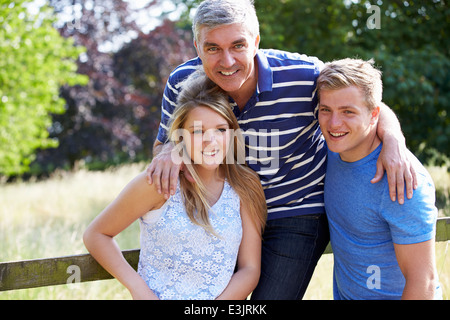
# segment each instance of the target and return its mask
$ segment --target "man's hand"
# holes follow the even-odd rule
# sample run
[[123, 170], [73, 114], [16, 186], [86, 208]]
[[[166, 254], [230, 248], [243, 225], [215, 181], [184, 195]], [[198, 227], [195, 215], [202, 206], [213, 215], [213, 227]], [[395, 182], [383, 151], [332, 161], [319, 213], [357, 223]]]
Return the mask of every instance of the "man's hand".
[[181, 170], [185, 173], [185, 176], [189, 181], [194, 182], [187, 170], [183, 170], [184, 166], [180, 157], [173, 159], [177, 157], [176, 152], [172, 152], [174, 148], [172, 144], [159, 144], [155, 143], [154, 152], [155, 155], [151, 163], [146, 169], [147, 181], [150, 185], [154, 183], [158, 193], [163, 194], [167, 200], [171, 195], [175, 194], [178, 178]]
[[396, 201], [396, 196], [398, 196], [398, 201], [400, 204], [404, 204], [405, 186], [406, 184], [406, 195], [408, 199], [411, 199], [413, 195], [413, 190], [417, 188], [417, 181], [416, 174], [409, 157], [412, 156], [410, 152], [405, 146], [401, 147], [397, 141], [389, 141], [386, 137], [381, 151], [381, 152], [377, 162], [377, 170], [375, 175], [371, 182], [372, 183], [377, 183], [382, 179], [385, 170], [387, 172], [387, 176], [389, 187], [389, 191], [392, 201]]

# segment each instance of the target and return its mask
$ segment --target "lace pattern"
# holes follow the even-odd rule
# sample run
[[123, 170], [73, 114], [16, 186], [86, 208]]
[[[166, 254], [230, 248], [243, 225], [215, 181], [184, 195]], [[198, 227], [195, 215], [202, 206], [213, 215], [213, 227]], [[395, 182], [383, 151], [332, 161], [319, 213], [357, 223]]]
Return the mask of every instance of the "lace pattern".
[[[201, 227], [192, 223], [185, 212], [179, 185], [176, 192], [158, 212], [152, 211], [140, 218], [141, 236], [141, 250], [138, 268], [138, 272], [150, 288], [162, 300], [187, 300], [196, 299], [203, 300], [214, 299], [221, 294], [229, 282], [234, 271], [242, 235], [242, 230], [240, 214], [240, 201], [238, 196], [229, 184], [225, 181], [222, 194], [210, 213], [210, 222], [218, 236], [211, 235]], [[160, 216], [155, 218], [155, 214], [159, 214]]]

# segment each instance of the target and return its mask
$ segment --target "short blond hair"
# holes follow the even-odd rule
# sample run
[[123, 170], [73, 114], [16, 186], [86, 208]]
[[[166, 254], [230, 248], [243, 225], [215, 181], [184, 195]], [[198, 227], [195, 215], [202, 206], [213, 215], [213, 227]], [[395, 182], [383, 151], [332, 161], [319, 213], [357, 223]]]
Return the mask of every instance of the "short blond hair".
[[382, 100], [382, 88], [381, 71], [374, 67], [374, 61], [371, 59], [367, 61], [356, 59], [347, 58], [326, 63], [317, 80], [317, 86], [319, 101], [321, 90], [335, 90], [353, 86], [360, 88], [363, 94], [368, 108], [371, 110], [377, 106], [379, 106]]

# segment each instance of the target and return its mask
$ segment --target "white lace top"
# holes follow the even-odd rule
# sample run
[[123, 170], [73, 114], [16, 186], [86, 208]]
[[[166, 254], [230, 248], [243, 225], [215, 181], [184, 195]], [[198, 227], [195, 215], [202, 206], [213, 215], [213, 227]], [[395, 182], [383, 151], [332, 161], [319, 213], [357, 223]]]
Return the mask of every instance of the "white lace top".
[[191, 222], [185, 211], [180, 190], [178, 185], [176, 192], [160, 209], [152, 211], [140, 218], [141, 236], [141, 247], [138, 272], [150, 288], [161, 300], [184, 300], [197, 299], [201, 300], [214, 299], [221, 294], [229, 282], [234, 271], [242, 235], [242, 228], [240, 214], [240, 198], [225, 180], [222, 194], [210, 213], [210, 221], [218, 237], [211, 235], [201, 227]]

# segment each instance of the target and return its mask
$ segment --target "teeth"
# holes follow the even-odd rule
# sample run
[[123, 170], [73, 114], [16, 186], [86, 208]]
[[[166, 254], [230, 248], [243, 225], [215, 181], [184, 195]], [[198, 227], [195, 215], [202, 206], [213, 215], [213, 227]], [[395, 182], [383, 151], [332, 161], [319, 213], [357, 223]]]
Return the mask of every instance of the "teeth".
[[336, 133], [330, 132], [330, 136], [331, 135], [334, 137], [338, 137], [346, 135], [346, 133]]
[[205, 152], [204, 150], [203, 155], [209, 156], [213, 156], [216, 155], [218, 151], [216, 150], [215, 150], [211, 152]]
[[226, 76], [230, 76], [234, 74], [235, 72], [236, 71], [232, 72], [227, 72], [221, 71], [221, 75], [222, 74]]

